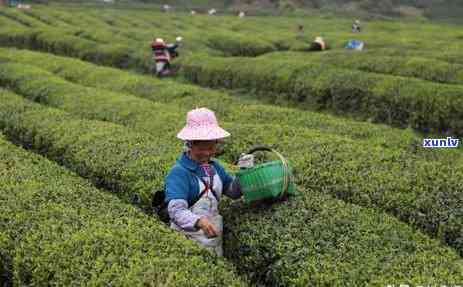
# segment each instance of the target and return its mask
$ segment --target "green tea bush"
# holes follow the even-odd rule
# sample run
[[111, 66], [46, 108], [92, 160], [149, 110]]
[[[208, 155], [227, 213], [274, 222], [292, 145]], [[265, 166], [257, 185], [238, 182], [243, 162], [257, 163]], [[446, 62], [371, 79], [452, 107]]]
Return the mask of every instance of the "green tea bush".
[[[5, 133], [14, 137], [25, 146], [37, 150], [83, 176], [90, 179], [98, 186], [103, 186], [116, 192], [120, 197], [130, 201], [134, 200], [148, 210], [152, 190], [161, 187], [163, 182], [163, 177], [178, 154], [172, 154], [173, 146], [163, 144], [159, 137], [132, 132], [127, 128], [107, 122], [96, 122], [85, 120], [80, 120], [58, 110], [52, 109], [44, 109], [39, 105], [26, 102], [17, 96], [13, 96], [7, 93], [2, 93], [2, 105], [5, 109], [1, 112], [2, 118], [2, 127]], [[23, 122], [20, 126], [15, 123]]]
[[463, 209], [458, 198], [462, 188], [459, 179], [463, 173], [463, 166], [460, 160], [450, 158], [437, 161], [420, 159], [420, 157], [406, 152], [376, 147], [313, 130], [309, 131], [282, 129], [272, 131], [269, 126], [264, 128], [250, 125], [241, 127], [232, 124], [227, 128], [235, 135], [244, 135], [244, 137], [232, 138], [228, 148], [233, 155], [247, 149], [250, 143], [262, 143], [272, 144], [290, 159], [296, 170], [295, 174], [298, 184], [317, 191], [330, 194], [345, 201], [364, 206], [378, 208], [396, 216], [403, 221], [418, 227], [423, 231], [446, 242], [461, 253], [463, 252], [462, 237], [462, 223], [459, 219], [463, 214]]
[[[377, 206], [396, 215], [403, 220], [419, 226], [429, 233], [440, 237], [459, 249], [458, 243], [462, 233], [452, 226], [458, 226], [461, 210], [458, 206], [457, 195], [461, 189], [456, 181], [445, 181], [445, 193], [437, 192], [431, 188], [438, 178], [447, 178], [449, 174], [461, 173], [459, 165], [453, 170], [446, 168], [450, 161], [431, 162], [414, 158], [410, 153], [360, 145], [355, 145], [355, 141], [333, 135], [329, 136], [312, 130], [292, 129], [282, 130], [277, 127], [267, 126], [263, 130], [260, 126], [223, 123], [235, 135], [248, 135], [239, 139], [232, 139], [229, 155], [237, 154], [247, 148], [248, 143], [262, 142], [278, 144], [283, 152], [293, 159], [295, 166], [301, 172], [297, 177], [299, 183], [306, 184], [321, 191], [328, 192], [346, 200], [367, 206]], [[100, 123], [92, 128], [87, 128], [88, 122], [64, 119], [60, 113], [55, 116], [46, 109], [43, 115], [35, 115], [33, 111], [40, 108], [30, 103], [22, 102], [16, 98], [9, 103], [5, 98], [3, 106], [2, 123], [7, 134], [63, 163], [80, 174], [91, 179], [95, 182], [123, 192], [122, 196], [141, 199], [142, 205], [147, 205], [152, 186], [161, 186], [162, 178], [177, 154], [178, 146], [164, 143], [171, 141], [174, 135], [168, 132], [165, 138], [155, 137], [156, 133], [150, 136], [141, 137], [124, 131], [123, 127]], [[111, 119], [116, 121], [123, 111], [117, 103], [105, 112], [99, 112], [100, 119]], [[81, 104], [66, 101], [67, 108], [82, 116], [87, 116]], [[179, 118], [177, 122], [166, 128], [177, 131], [183, 123]], [[456, 222], [436, 221], [436, 218], [455, 218]], [[147, 166], [159, 166], [160, 170], [150, 172]], [[91, 113], [98, 110], [89, 105], [85, 108]], [[418, 182], [411, 189], [410, 180]], [[137, 122], [136, 118], [132, 120], [128, 119], [132, 124]], [[358, 176], [367, 172], [368, 177]], [[441, 205], [445, 195], [445, 207]], [[167, 120], [159, 120], [161, 125]], [[428, 202], [432, 194], [435, 198]], [[391, 191], [383, 194], [384, 189]], [[97, 134], [90, 137], [92, 131]], [[420, 202], [424, 206], [415, 206]], [[422, 217], [423, 211], [428, 216]], [[429, 177], [431, 171], [435, 176]], [[87, 133], [91, 133], [87, 136], [80, 136]], [[301, 156], [301, 150], [305, 156]]]
[[[446, 158], [433, 161], [424, 156], [427, 152], [407, 143], [395, 148], [391, 141], [399, 143], [412, 138], [411, 133], [365, 123], [340, 120], [336, 118], [253, 103], [251, 108], [224, 94], [185, 85], [176, 88], [175, 82], [153, 80], [114, 70], [82, 65], [77, 61], [64, 64], [35, 60], [37, 64], [81, 85], [98, 86], [98, 89], [89, 89], [60, 80], [39, 70], [20, 65], [1, 64], [1, 81], [25, 97], [72, 112], [74, 116], [27, 102], [11, 95], [2, 95], [0, 103], [0, 128], [12, 139], [38, 151], [91, 179], [94, 183], [118, 191], [122, 198], [139, 199], [142, 206], [146, 206], [151, 188], [160, 185], [167, 169], [173, 162], [179, 148], [177, 144], [172, 145], [173, 133], [183, 125], [185, 112], [199, 103], [214, 107], [227, 130], [241, 137], [232, 139], [226, 157], [230, 160], [254, 143], [261, 142], [274, 145], [294, 162], [296, 179], [302, 191], [302, 199], [262, 209], [238, 209], [225, 203], [225, 213], [230, 226], [226, 235], [239, 241], [227, 240], [227, 252], [244, 273], [251, 274], [254, 281], [274, 286], [340, 285], [346, 280], [353, 285], [386, 285], [388, 275], [413, 284], [461, 282], [461, 261], [453, 252], [404, 225], [388, 215], [343, 203], [323, 194], [328, 194], [356, 204], [381, 209], [449, 244], [461, 254], [462, 233], [461, 185], [458, 181], [462, 173], [458, 157], [451, 161]], [[296, 102], [353, 112], [373, 95], [363, 108], [370, 109], [381, 121], [390, 122], [411, 118], [427, 125], [426, 113], [435, 113], [432, 124], [445, 126], [447, 113], [454, 101], [434, 99], [430, 90], [428, 102], [415, 99], [413, 88], [428, 89], [427, 85], [407, 87], [407, 81], [371, 75], [364, 79], [365, 73], [334, 68], [328, 72], [319, 64], [296, 65], [286, 60], [272, 61], [267, 65], [247, 59], [228, 67], [228, 61], [210, 59], [210, 67], [197, 66], [198, 71], [189, 75], [227, 87], [247, 85], [250, 90], [276, 91]], [[13, 45], [49, 49], [98, 63], [128, 67], [144, 64], [140, 54], [127, 54], [128, 49], [108, 47], [95, 40], [98, 33], [85, 32], [67, 40], [72, 44], [62, 43], [53, 35], [65, 30], [49, 29], [38, 31], [0, 32], [0, 41]], [[104, 88], [129, 93], [168, 104], [162, 105], [100, 90]], [[117, 122], [127, 127], [94, 121], [82, 120], [77, 117]], [[154, 114], [164, 108], [169, 109], [163, 117]], [[357, 254], [365, 255], [365, 261], [353, 260]], [[263, 41], [281, 49], [266, 36]], [[411, 116], [407, 105], [418, 107]], [[449, 52], [444, 57], [455, 57], [459, 53]], [[307, 98], [307, 90], [318, 97]], [[308, 83], [306, 77], [311, 77], [316, 80]], [[230, 25], [217, 20], [219, 26]], [[112, 273], [100, 281], [93, 282], [103, 283]], [[294, 84], [295, 91], [286, 88]]]
[[[231, 204], [225, 208], [224, 216], [228, 219], [225, 223], [226, 236], [224, 243], [229, 255], [241, 272], [247, 272], [253, 281], [269, 286], [385, 286], [389, 284], [408, 284], [415, 286], [425, 284], [455, 284], [462, 281], [462, 260], [450, 250], [439, 248], [440, 244], [427, 238], [395, 219], [383, 215], [375, 211], [333, 200], [328, 196], [304, 188], [300, 196], [285, 203], [260, 206], [246, 206], [238, 204]], [[442, 261], [442, 257], [450, 259]], [[418, 271], [417, 266], [423, 266]]]
[[0, 196], [1, 209], [0, 220], [0, 264], [1, 278], [9, 281], [2, 281], [2, 286], [11, 282], [16, 286], [28, 285], [32, 286], [99, 286], [103, 285], [134, 286], [248, 286], [234, 272], [233, 267], [167, 227], [158, 221], [148, 217], [132, 206], [123, 203], [109, 193], [98, 190], [89, 183], [44, 158], [25, 151], [0, 138], [0, 185], [2, 189]]
[[131, 51], [125, 43], [117, 44], [104, 44], [71, 35], [66, 35], [65, 31], [57, 29], [30, 30], [16, 29], [5, 31], [0, 31], [0, 44], [7, 46], [14, 46], [18, 48], [31, 48], [61, 55], [65, 55], [78, 58], [99, 64], [124, 68], [134, 67], [136, 64], [141, 66], [141, 60], [136, 58], [131, 57]]
[[[160, 81], [154, 78], [136, 75], [115, 69], [100, 67], [76, 60], [33, 52], [3, 49], [0, 59], [11, 61], [17, 61], [34, 65], [46, 69], [72, 81], [85, 85], [129, 93], [155, 101], [181, 105], [186, 110], [201, 104], [213, 107], [223, 120], [245, 123], [253, 122], [259, 124], [276, 122], [280, 125], [302, 128], [306, 127], [322, 129], [326, 132], [340, 134], [354, 138], [368, 140], [369, 145], [378, 143], [383, 146], [408, 149], [420, 144], [421, 138], [414, 135], [409, 131], [402, 131], [377, 125], [347, 120], [339, 121], [338, 118], [310, 112], [296, 113], [294, 109], [286, 109], [260, 104], [256, 101], [237, 98], [221, 93], [185, 84], [180, 84], [166, 80]], [[14, 82], [15, 88], [19, 88], [23, 94], [27, 94], [35, 98], [34, 91], [49, 88], [47, 84], [42, 81], [42, 76], [47, 74], [43, 70], [21, 65], [7, 65], [3, 67], [3, 79], [6, 83], [10, 81]], [[60, 104], [63, 97], [74, 98], [68, 91], [81, 88], [66, 83], [58, 78], [47, 75], [49, 83], [59, 81], [62, 87], [60, 92], [54, 95]], [[149, 106], [144, 113], [138, 108], [138, 114], [144, 114], [141, 118], [149, 115], [151, 108], [153, 113], [159, 108], [167, 110], [167, 106]], [[26, 77], [30, 82], [37, 77], [36, 88], [28, 88], [28, 83], [23, 83], [24, 69], [30, 75]], [[433, 158], [447, 153], [440, 151], [436, 153], [429, 151], [425, 154], [433, 154]], [[101, 101], [107, 102], [117, 95], [111, 94]], [[133, 98], [121, 101], [134, 102]], [[88, 94], [97, 93], [101, 95], [101, 91], [95, 91]], [[224, 102], [230, 108], [224, 109]], [[136, 125], [146, 125], [139, 121]], [[154, 130], [151, 127], [145, 130]], [[76, 92], [79, 96], [83, 93]]]
[[[168, 39], [173, 36], [168, 31], [184, 35], [186, 39], [184, 48], [186, 52], [206, 52], [214, 55], [223, 48], [234, 54], [243, 52], [243, 55], [256, 54], [255, 50], [269, 45], [278, 50], [303, 50], [317, 36], [323, 36], [334, 51], [343, 48], [348, 40], [356, 38], [367, 43], [365, 54], [371, 52], [379, 56], [384, 56], [384, 50], [391, 56], [408, 55], [442, 60], [451, 63], [461, 63], [462, 54], [458, 42], [460, 38], [459, 30], [453, 26], [439, 24], [418, 22], [366, 21], [367, 29], [360, 34], [351, 34], [350, 29], [351, 19], [338, 19], [314, 14], [304, 19], [299, 19], [292, 17], [247, 17], [243, 19], [228, 16], [212, 17], [199, 15], [193, 16], [183, 13], [160, 13], [155, 11], [138, 9], [90, 9], [86, 7], [75, 7], [71, 10], [61, 7], [51, 7], [35, 6], [33, 10], [24, 12], [8, 11], [4, 15], [0, 15], [1, 19], [20, 19], [23, 23], [15, 22], [38, 30], [49, 29], [59, 30], [65, 35], [73, 35], [84, 39], [106, 44], [115, 43], [122, 44], [134, 52], [142, 50], [149, 52], [148, 43], [153, 37], [158, 36]], [[305, 29], [303, 33], [296, 32], [297, 24], [304, 24]], [[220, 49], [209, 49], [210, 41]], [[231, 42], [228, 46], [220, 44]], [[78, 32], [74, 27], [79, 27]]]
[[[0, 30], [4, 30], [8, 29], [8, 30], [12, 29], [12, 30], [20, 28], [18, 29], [20, 29], [25, 27], [25, 25], [14, 20], [10, 18], [6, 17], [0, 17], [0, 27], [3, 27], [3, 29], [0, 29]], [[0, 16], [2, 15], [1, 13]]]
[[222, 51], [225, 56], [256, 56], [270, 52], [276, 50], [274, 46], [270, 43], [264, 40], [257, 38], [250, 38], [250, 37], [237, 34], [236, 33], [231, 35], [217, 33], [208, 36], [207, 43], [210, 47], [217, 50]]
[[47, 13], [50, 10], [43, 11], [45, 10], [40, 10], [31, 9], [27, 10], [24, 10], [24, 14], [37, 20], [43, 22], [47, 27], [51, 26], [65, 28], [70, 30], [74, 30], [78, 28], [73, 25], [68, 24], [70, 23], [65, 22], [51, 14]]
[[24, 26], [26, 26], [32, 28], [42, 28], [47, 27], [49, 26], [42, 21], [28, 15], [22, 11], [21, 10], [13, 9], [1, 9], [0, 11], [0, 15], [7, 18], [12, 20]]
[[[65, 37], [60, 45], [68, 45], [69, 39], [71, 43], [78, 41], [98, 43], [103, 46], [95, 46], [93, 52], [99, 54], [98, 58], [80, 55], [77, 51], [86, 52], [82, 49], [77, 49], [66, 55], [62, 49], [50, 49], [58, 44], [52, 35], [48, 42], [45, 36], [40, 37], [40, 44], [28, 46], [28, 48], [38, 49], [62, 55], [77, 57], [100, 64], [111, 65], [118, 65], [117, 61], [101, 61], [108, 55], [111, 59], [112, 53], [106, 54], [111, 45], [116, 44], [123, 47], [130, 56], [132, 61], [139, 63], [134, 67], [146, 69], [148, 60], [136, 55], [142, 51], [147, 55], [149, 48], [148, 42], [155, 36], [169, 40], [173, 36], [165, 31], [172, 29], [172, 23], [176, 28], [176, 33], [184, 35], [186, 40], [186, 52], [206, 52], [216, 54], [254, 56], [277, 50], [286, 50], [294, 44], [294, 40], [286, 39], [282, 43], [274, 33], [267, 32], [264, 26], [258, 25], [258, 21], [251, 21], [250, 25], [244, 25], [238, 19], [227, 17], [229, 24], [238, 29], [237, 31], [230, 31], [229, 26], [218, 18], [210, 17], [196, 17], [192, 18], [187, 15], [168, 15], [156, 13], [155, 17], [150, 14], [146, 14], [140, 11], [125, 11], [129, 15], [133, 15], [128, 26], [128, 19], [116, 11], [108, 10], [95, 12], [84, 9], [73, 10], [72, 14], [68, 11], [61, 9], [54, 9], [42, 7], [26, 13], [32, 17], [22, 15], [42, 24], [35, 26], [26, 21], [27, 26], [33, 28], [38, 33], [59, 34]], [[204, 25], [209, 25], [211, 29], [204, 38], [201, 32]], [[248, 31], [252, 35], [246, 35], [238, 30]], [[255, 38], [255, 33], [259, 33], [259, 38]], [[118, 67], [127, 68], [123, 64]], [[91, 30], [85, 27], [92, 27]]]
[[462, 86], [438, 84], [407, 78], [374, 74], [331, 67], [315, 63], [301, 63], [287, 62], [283, 60], [251, 59], [245, 58], [223, 59], [216, 58], [196, 57], [180, 60], [185, 77], [195, 83], [212, 87], [240, 88], [264, 91], [286, 93], [290, 95], [290, 99], [294, 102], [311, 109], [326, 109], [338, 112], [352, 114], [362, 119], [368, 119], [402, 127], [411, 127], [418, 130], [453, 134], [458, 136], [463, 133], [463, 123], [458, 107], [463, 106], [463, 100], [460, 96], [463, 92]]
[[9, 46], [21, 48], [32, 47], [34, 42], [34, 38], [37, 32], [32, 30], [25, 30], [21, 28], [10, 28], [6, 31], [0, 29], [0, 44], [3, 46]]
[[418, 78], [435, 82], [457, 84], [463, 84], [463, 65], [459, 64], [451, 64], [447, 62], [435, 59], [412, 56], [402, 57], [404, 56], [380, 56], [377, 52], [371, 53], [366, 52], [362, 53], [347, 51], [338, 51], [340, 52], [320, 53], [304, 53], [286, 52], [270, 53], [261, 57], [271, 61], [276, 58], [294, 62], [295, 63], [308, 62], [326, 65], [331, 65], [347, 69], [352, 69], [375, 73]]
[[[318, 287], [327, 283], [340, 284], [345, 278], [345, 271], [354, 265], [359, 268], [348, 277], [349, 282], [364, 284], [371, 281], [385, 283], [390, 273], [415, 283], [425, 279], [431, 282], [458, 282], [461, 278], [461, 263], [455, 253], [422, 235], [387, 215], [369, 212], [357, 207], [357, 213], [347, 218], [348, 213], [355, 209], [317, 192], [312, 195], [305, 188], [300, 197], [291, 199], [288, 206], [276, 204], [263, 209], [240, 207], [243, 216], [236, 217], [238, 211], [224, 201], [227, 217], [233, 222], [239, 221], [239, 226], [228, 232], [226, 241], [235, 244], [226, 249], [245, 274], [250, 274], [256, 282], [264, 281], [268, 284], [306, 286], [307, 281]], [[165, 175], [167, 165], [173, 162], [168, 148], [162, 149], [168, 139], [159, 136], [157, 143], [154, 136], [140, 135], [134, 139], [135, 133], [114, 125], [94, 121], [78, 120], [62, 112], [27, 102], [12, 94], [4, 92], [1, 99], [1, 127], [8, 136], [45, 154], [49, 157], [60, 161], [83, 176], [91, 178], [95, 183], [99, 177], [101, 184], [116, 191], [120, 185], [124, 193], [147, 190]], [[294, 163], [300, 168], [302, 162], [306, 162], [305, 173], [297, 175], [298, 184], [320, 190], [322, 178], [315, 182], [317, 167], [311, 165], [317, 162], [316, 156], [325, 157], [325, 162], [319, 161], [321, 165], [327, 166], [326, 155], [314, 150], [317, 146], [333, 157], [329, 152], [334, 146], [344, 150], [348, 145], [341, 146], [345, 139], [334, 136], [325, 139], [313, 132], [307, 138], [317, 139], [325, 144], [312, 143], [315, 156], [311, 159], [304, 157]], [[313, 225], [306, 231], [300, 231], [306, 228], [308, 217], [288, 216], [293, 212], [306, 212], [315, 201], [313, 197], [322, 196], [324, 204], [334, 205], [341, 218], [356, 219], [353, 223], [347, 223], [353, 234], [334, 228], [339, 224], [333, 221], [333, 210], [320, 218], [315, 214], [311, 222], [319, 220], [324, 224]], [[352, 257], [340, 257], [337, 233], [343, 236], [345, 246], [350, 246], [348, 242], [356, 242], [357, 248], [351, 254], [363, 249], [363, 257], [369, 260], [352, 262]], [[311, 243], [306, 251], [299, 250], [306, 241], [291, 238], [292, 233], [286, 233], [279, 226], [300, 234], [313, 234], [317, 243]], [[398, 265], [402, 257], [398, 256], [390, 269], [383, 261], [390, 257], [391, 252], [404, 255], [411, 264]], [[250, 130], [249, 126], [242, 126], [254, 135], [252, 139], [263, 137], [269, 138], [268, 131], [260, 129]], [[252, 238], [272, 239], [271, 243], [276, 249], [263, 246]], [[318, 259], [313, 264], [311, 251], [332, 254]], [[288, 135], [274, 134], [283, 146], [289, 143]], [[317, 237], [317, 226], [323, 226], [327, 236]], [[391, 244], [388, 237], [392, 232], [399, 238]], [[383, 221], [385, 226], [371, 223], [372, 218]], [[234, 134], [239, 132], [228, 124], [224, 126]], [[233, 145], [237, 150], [244, 145], [244, 140]], [[265, 221], [269, 213], [274, 214], [273, 222]], [[263, 227], [268, 230], [249, 229], [251, 225]], [[290, 272], [290, 265], [294, 265], [298, 273]], [[345, 150], [351, 157], [355, 148], [351, 145], [352, 150]], [[365, 155], [373, 152], [367, 148], [363, 148]], [[360, 276], [360, 271], [369, 269], [368, 273]], [[304, 144], [297, 140], [291, 147]], [[355, 168], [355, 162], [350, 162], [348, 168]], [[339, 269], [340, 259], [346, 269]], [[283, 213], [280, 218], [276, 210], [281, 209]], [[148, 203], [142, 195], [142, 205]], [[254, 236], [254, 230], [263, 237]], [[385, 242], [377, 244], [382, 236]], [[372, 241], [371, 234], [378, 234]], [[313, 277], [314, 272], [323, 276]], [[428, 261], [431, 255], [435, 260]], [[377, 226], [379, 230], [369, 229]], [[341, 184], [336, 187], [340, 191]], [[377, 246], [372, 250], [369, 246]]]
[[[369, 145], [379, 144], [384, 147], [403, 148], [407, 149], [421, 140], [408, 130], [403, 131], [384, 126], [348, 120], [340, 120], [336, 117], [310, 112], [301, 113], [291, 109], [262, 104], [258, 101], [238, 98], [230, 95], [187, 84], [182, 84], [164, 79], [162, 81], [151, 77], [141, 76], [111, 68], [101, 67], [73, 59], [54, 56], [36, 52], [0, 49], [0, 59], [33, 65], [41, 69], [34, 68], [30, 66], [9, 64], [0, 68], [2, 81], [24, 95], [39, 101], [44, 97], [37, 96], [36, 92], [46, 90], [50, 91], [51, 86], [60, 85], [59, 91], [53, 88], [54, 101], [48, 95], [46, 102], [49, 106], [55, 102], [61, 104], [65, 97], [75, 101], [85, 93], [79, 92], [82, 88], [74, 86], [48, 74], [42, 68], [81, 85], [97, 87], [99, 89], [86, 92], [95, 101], [94, 94], [107, 94], [102, 102], [110, 102], [119, 97], [124, 97], [119, 101], [126, 101], [125, 105], [136, 104], [137, 113], [132, 113], [132, 119], [138, 114], [140, 118], [149, 117], [159, 111], [173, 110], [165, 105], [151, 105], [143, 101], [138, 101], [127, 95], [119, 95], [101, 91], [101, 89], [127, 93], [161, 103], [165, 103], [184, 108], [181, 112], [176, 112], [168, 116], [179, 119], [179, 115], [196, 106], [207, 106], [213, 109], [220, 119], [237, 123], [254, 123], [259, 125], [276, 123], [280, 126], [296, 128], [314, 128], [321, 129], [328, 133], [333, 133], [358, 139], [367, 140]], [[141, 120], [135, 125], [139, 127], [152, 125], [152, 121]], [[150, 126], [143, 130], [153, 131], [157, 128]], [[89, 107], [77, 110], [89, 111]], [[95, 112], [96, 117], [102, 112]], [[75, 90], [75, 96], [70, 92]], [[76, 110], [75, 106], [70, 110]], [[88, 104], [95, 108], [93, 104]]]

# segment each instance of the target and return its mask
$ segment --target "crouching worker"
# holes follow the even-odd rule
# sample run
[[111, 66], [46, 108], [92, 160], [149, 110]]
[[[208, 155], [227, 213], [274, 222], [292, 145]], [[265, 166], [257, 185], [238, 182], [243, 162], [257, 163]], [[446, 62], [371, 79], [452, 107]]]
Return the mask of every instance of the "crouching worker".
[[177, 134], [178, 138], [184, 141], [184, 150], [166, 177], [165, 186], [165, 200], [170, 220], [170, 227], [185, 234], [189, 238], [196, 241], [203, 246], [216, 252], [219, 256], [223, 255], [222, 245], [223, 221], [218, 209], [218, 202], [223, 194], [235, 200], [242, 196], [238, 180], [229, 175], [225, 170], [213, 157], [216, 153], [218, 141], [231, 135], [219, 126], [214, 113], [205, 107], [188, 112], [185, 127]]
[[309, 48], [309, 51], [322, 51], [326, 49], [327, 47], [325, 42], [322, 37], [317, 36], [315, 39], [311, 44]]

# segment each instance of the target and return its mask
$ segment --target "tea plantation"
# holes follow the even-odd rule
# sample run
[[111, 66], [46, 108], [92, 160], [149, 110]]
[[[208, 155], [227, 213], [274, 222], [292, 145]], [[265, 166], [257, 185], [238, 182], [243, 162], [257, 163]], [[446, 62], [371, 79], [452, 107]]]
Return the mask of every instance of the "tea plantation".
[[[250, 17], [194, 15], [182, 11], [163, 13], [156, 9], [117, 9], [59, 5], [34, 5], [32, 9], [0, 8], [0, 278], [1, 286], [383, 286], [405, 284], [412, 286], [463, 286], [463, 148], [423, 148], [423, 138], [463, 138], [463, 30], [458, 26], [420, 21], [363, 21], [364, 31], [356, 35], [350, 32], [351, 20], [325, 15], [306, 17]], [[223, 259], [170, 229], [155, 216], [150, 205], [152, 191], [163, 187], [165, 176], [181, 152], [182, 144], [176, 137], [189, 110], [204, 106], [214, 111], [221, 125], [232, 134], [219, 160], [232, 172], [239, 154], [255, 144], [269, 144], [291, 161], [299, 194], [284, 202], [252, 204], [224, 199], [220, 207], [225, 223]], [[174, 77], [160, 79], [153, 76], [150, 43], [154, 36], [171, 41], [179, 34], [185, 39], [173, 64], [178, 71]], [[306, 52], [311, 40], [321, 34], [331, 47], [325, 52]], [[343, 47], [350, 38], [365, 41], [365, 51], [348, 51]], [[302, 35], [296, 29], [300, 22], [306, 27]]]

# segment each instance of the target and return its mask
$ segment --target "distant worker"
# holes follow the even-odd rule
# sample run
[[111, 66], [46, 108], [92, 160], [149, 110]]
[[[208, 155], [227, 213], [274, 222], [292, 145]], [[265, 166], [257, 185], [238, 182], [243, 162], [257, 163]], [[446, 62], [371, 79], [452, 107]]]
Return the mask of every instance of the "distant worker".
[[361, 32], [361, 29], [360, 22], [357, 18], [352, 25], [352, 32], [357, 33]]
[[166, 76], [171, 74], [170, 64], [172, 59], [178, 56], [178, 52], [176, 50], [179, 46], [182, 41], [182, 37], [177, 37], [175, 43], [166, 44], [162, 38], [155, 38], [153, 42], [152, 41], [151, 46], [153, 53], [153, 58], [155, 62], [156, 66], [156, 74], [159, 76]]
[[317, 36], [313, 42], [311, 44], [309, 48], [310, 51], [322, 51], [326, 49], [327, 47], [325, 42], [322, 37], [318, 36]]
[[357, 40], [349, 40], [346, 45], [345, 48], [351, 50], [353, 50], [362, 51], [364, 47], [364, 42]]

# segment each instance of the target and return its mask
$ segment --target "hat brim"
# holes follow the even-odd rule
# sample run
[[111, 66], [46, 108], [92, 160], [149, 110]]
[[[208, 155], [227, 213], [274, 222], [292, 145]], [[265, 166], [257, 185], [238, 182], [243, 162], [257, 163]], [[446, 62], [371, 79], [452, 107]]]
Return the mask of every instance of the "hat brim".
[[230, 136], [230, 133], [221, 128], [216, 126], [217, 127], [212, 127], [208, 129], [203, 127], [193, 128], [189, 127], [185, 127], [177, 134], [177, 138], [181, 139], [182, 140], [215, 140], [224, 138]]

